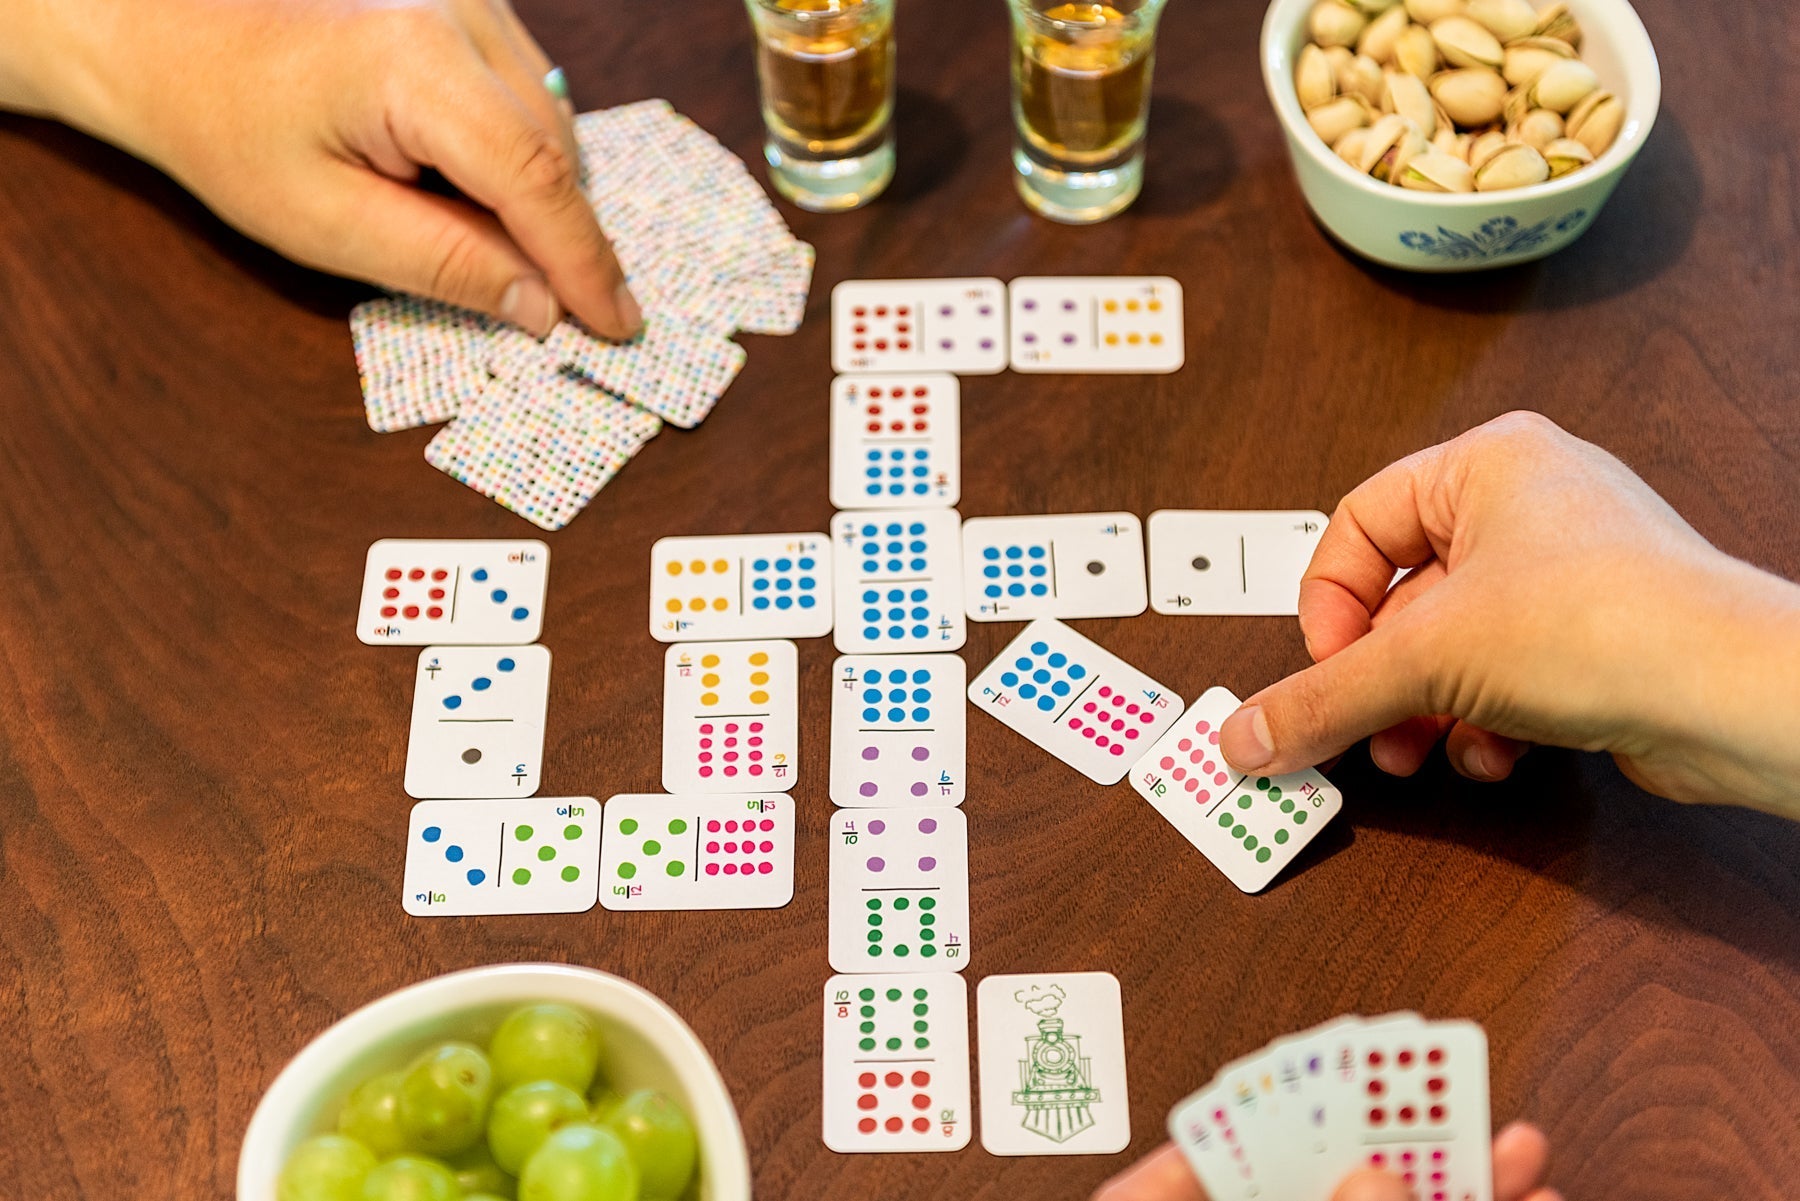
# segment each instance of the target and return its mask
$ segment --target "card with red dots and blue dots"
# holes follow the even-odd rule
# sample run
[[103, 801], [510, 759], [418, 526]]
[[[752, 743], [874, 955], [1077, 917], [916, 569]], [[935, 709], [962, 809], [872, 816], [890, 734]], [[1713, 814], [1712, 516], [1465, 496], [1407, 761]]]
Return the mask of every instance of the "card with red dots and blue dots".
[[931, 806], [960, 805], [966, 793], [965, 663], [958, 654], [841, 656], [833, 665], [830, 796], [835, 804], [848, 807]]
[[961, 609], [962, 577], [960, 554], [961, 521], [955, 509], [840, 512], [832, 520], [831, 531], [835, 552], [835, 594], [837, 610], [833, 634], [836, 647], [845, 654], [955, 651], [965, 643], [967, 626]]
[[828, 959], [835, 970], [905, 972], [961, 971], [970, 960], [967, 822], [960, 808], [841, 809], [832, 816], [829, 856]]
[[358, 640], [371, 645], [520, 645], [535, 642], [542, 630], [550, 550], [543, 541], [381, 539], [372, 544], [367, 557], [357, 625]]
[[832, 384], [830, 489], [833, 504], [842, 509], [906, 509], [956, 505], [960, 495], [960, 389], [955, 376], [932, 374], [838, 376]]
[[836, 372], [949, 372], [955, 374], [994, 374], [1005, 370], [1008, 356], [1006, 286], [994, 278], [943, 278], [939, 279], [849, 280], [839, 283], [832, 291], [832, 366]]
[[1277, 777], [1240, 773], [1227, 764], [1218, 748], [1222, 723], [1241, 705], [1237, 697], [1222, 686], [1206, 691], [1132, 768], [1132, 786], [1239, 889], [1252, 894], [1268, 886], [1342, 808], [1342, 793], [1314, 768]]
[[955, 1151], [969, 1145], [972, 1129], [967, 987], [962, 976], [943, 972], [913, 974], [881, 973], [833, 976], [825, 983], [823, 1041], [823, 1141], [830, 1150], [843, 1153], [918, 1152]]
[[592, 909], [597, 901], [601, 837], [600, 806], [590, 797], [420, 801], [411, 811], [403, 883], [405, 912], [424, 917], [582, 912]]
[[1096, 782], [1106, 785], [1117, 784], [1182, 712], [1182, 697], [1056, 620], [1041, 619], [1028, 625], [968, 686], [970, 702]]
[[1172, 373], [1184, 363], [1182, 286], [1171, 277], [1021, 277], [1010, 281], [1010, 363], [1014, 371], [1040, 373]]
[[831, 543], [822, 532], [661, 538], [652, 546], [649, 619], [652, 636], [662, 642], [738, 639], [821, 637], [831, 632], [833, 620]]
[[780, 908], [793, 898], [794, 813], [791, 798], [781, 794], [759, 796], [626, 794], [611, 797], [604, 805], [600, 905], [618, 911]]
[[411, 796], [419, 799], [530, 797], [539, 787], [551, 658], [548, 648], [536, 644], [518, 647], [427, 647], [420, 654], [403, 788]]
[[972, 518], [964, 524], [962, 542], [967, 616], [976, 621], [1025, 621], [1047, 616], [1067, 619], [1134, 616], [1143, 613], [1148, 606], [1143, 529], [1136, 515], [1124, 512]]
[[786, 792], [794, 787], [798, 770], [797, 655], [793, 642], [774, 640], [684, 644], [670, 647], [665, 656], [662, 780], [668, 793], [749, 793]]

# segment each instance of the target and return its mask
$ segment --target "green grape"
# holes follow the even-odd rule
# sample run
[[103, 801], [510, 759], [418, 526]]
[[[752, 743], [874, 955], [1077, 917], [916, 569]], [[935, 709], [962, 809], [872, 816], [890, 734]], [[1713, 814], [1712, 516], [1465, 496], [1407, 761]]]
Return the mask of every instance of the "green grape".
[[596, 1073], [603, 1044], [597, 1024], [589, 1015], [565, 1005], [548, 1003], [517, 1009], [502, 1022], [490, 1043], [489, 1052], [494, 1066], [497, 1088], [539, 1080], [550, 1080], [566, 1085], [578, 1093], [585, 1094]]
[[640, 1201], [640, 1175], [624, 1145], [611, 1130], [583, 1124], [568, 1125], [552, 1133], [528, 1160], [520, 1180], [519, 1201]]
[[[484, 1140], [450, 1163], [459, 1185], [466, 1197], [477, 1195], [493, 1195], [510, 1200], [516, 1190], [516, 1180], [497, 1164]], [[490, 1125], [492, 1120], [492, 1109], [490, 1109]]]
[[448, 1156], [463, 1152], [480, 1142], [493, 1089], [493, 1072], [481, 1050], [467, 1043], [450, 1042], [434, 1048], [417, 1059], [405, 1072], [399, 1090], [398, 1119], [409, 1145], [430, 1154]]
[[465, 1192], [462, 1197], [462, 1201], [509, 1201], [509, 1198], [496, 1194], [484, 1192], [470, 1193]]
[[312, 1138], [300, 1144], [288, 1158], [278, 1178], [277, 1187], [278, 1201], [360, 1201], [364, 1180], [377, 1166], [377, 1157], [366, 1146], [351, 1138], [338, 1134], [327, 1134]]
[[396, 1071], [378, 1076], [364, 1082], [350, 1093], [338, 1118], [338, 1131], [364, 1144], [380, 1158], [393, 1157], [409, 1149], [407, 1139], [399, 1124], [399, 1090], [404, 1073]]
[[487, 1131], [487, 1143], [495, 1162], [506, 1172], [517, 1174], [540, 1144], [555, 1130], [566, 1125], [588, 1122], [588, 1106], [580, 1094], [555, 1081], [540, 1080], [514, 1086], [496, 1098], [490, 1110]]
[[592, 1125], [605, 1125], [613, 1113], [624, 1100], [623, 1096], [609, 1087], [603, 1085], [592, 1092], [589, 1099], [589, 1105]]
[[624, 1098], [605, 1124], [619, 1137], [640, 1172], [642, 1197], [656, 1201], [673, 1201], [686, 1191], [695, 1173], [698, 1146], [693, 1124], [681, 1107], [659, 1092], [641, 1089]]
[[437, 1160], [421, 1156], [402, 1156], [385, 1161], [368, 1174], [363, 1183], [361, 1201], [459, 1201], [461, 1194], [454, 1175], [446, 1165]]

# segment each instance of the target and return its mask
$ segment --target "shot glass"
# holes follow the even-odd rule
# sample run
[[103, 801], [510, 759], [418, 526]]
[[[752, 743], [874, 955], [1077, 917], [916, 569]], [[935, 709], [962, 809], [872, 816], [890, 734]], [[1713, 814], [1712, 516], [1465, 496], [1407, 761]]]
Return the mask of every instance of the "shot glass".
[[866, 204], [884, 191], [895, 169], [891, 122], [894, 88], [894, 0], [745, 0], [755, 29], [761, 109], [766, 131], [765, 154], [776, 189], [802, 208], [814, 211], [845, 211]]
[[1107, 3], [1072, 3], [1067, 0], [1008, 0], [1011, 15], [1015, 182], [1026, 206], [1053, 220], [1075, 224], [1099, 222], [1126, 208], [1141, 191], [1156, 25], [1166, 0], [1111, 0]]

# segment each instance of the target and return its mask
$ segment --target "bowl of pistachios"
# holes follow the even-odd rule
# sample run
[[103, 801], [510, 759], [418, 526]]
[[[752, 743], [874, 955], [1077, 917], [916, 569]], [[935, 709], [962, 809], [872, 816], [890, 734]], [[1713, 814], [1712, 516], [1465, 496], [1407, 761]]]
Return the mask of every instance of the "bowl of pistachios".
[[1261, 33], [1263, 79], [1284, 131], [1302, 194], [1321, 225], [1348, 249], [1380, 264], [1424, 273], [1479, 270], [1542, 258], [1570, 244], [1590, 226], [1643, 145], [1658, 113], [1661, 85], [1656, 55], [1638, 14], [1623, 0], [1272, 0]]

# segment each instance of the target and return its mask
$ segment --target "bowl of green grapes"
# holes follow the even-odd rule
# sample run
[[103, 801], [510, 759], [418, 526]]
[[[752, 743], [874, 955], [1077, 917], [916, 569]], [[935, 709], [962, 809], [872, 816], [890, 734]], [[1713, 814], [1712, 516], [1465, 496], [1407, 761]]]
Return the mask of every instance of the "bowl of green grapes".
[[750, 1201], [749, 1159], [735, 1109], [710, 1055], [680, 1017], [649, 992], [607, 973], [566, 965], [518, 964], [477, 968], [427, 980], [379, 999], [342, 1019], [304, 1048], [278, 1075], [250, 1120], [239, 1162], [237, 1201]]

